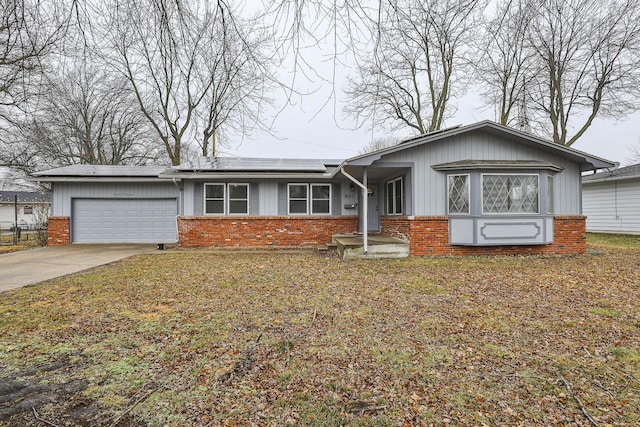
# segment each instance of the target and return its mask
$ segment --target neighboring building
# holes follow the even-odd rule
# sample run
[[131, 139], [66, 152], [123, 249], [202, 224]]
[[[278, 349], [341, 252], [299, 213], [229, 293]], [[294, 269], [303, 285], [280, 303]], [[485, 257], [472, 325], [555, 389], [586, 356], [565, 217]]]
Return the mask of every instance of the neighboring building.
[[269, 247], [312, 246], [326, 244], [336, 235], [367, 231], [409, 240], [411, 255], [435, 255], [519, 253], [580, 253], [586, 251], [585, 220], [581, 208], [581, 171], [613, 167], [614, 163], [487, 121], [428, 134], [381, 150], [344, 160], [216, 158], [202, 158], [171, 168], [111, 166], [72, 166], [36, 173], [34, 179], [52, 184], [53, 202], [49, 233], [49, 244], [116, 242], [178, 243], [183, 247]]
[[17, 218], [17, 225], [24, 230], [36, 228], [44, 223], [48, 214], [50, 203], [50, 193], [18, 191], [0, 191], [0, 229], [4, 230], [9, 229], [14, 226]]
[[635, 234], [640, 234], [640, 164], [629, 166], [584, 176], [582, 180], [583, 190], [583, 212], [587, 217], [586, 227], [587, 231], [596, 232]]

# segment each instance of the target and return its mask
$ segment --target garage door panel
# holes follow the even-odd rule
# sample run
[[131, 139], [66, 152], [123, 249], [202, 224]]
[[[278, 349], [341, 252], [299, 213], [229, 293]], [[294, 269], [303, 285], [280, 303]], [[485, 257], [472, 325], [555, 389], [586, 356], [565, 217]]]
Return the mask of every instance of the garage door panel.
[[157, 243], [177, 241], [177, 229], [176, 220], [177, 212], [176, 199], [75, 199], [73, 203], [72, 230], [72, 238], [74, 243]]

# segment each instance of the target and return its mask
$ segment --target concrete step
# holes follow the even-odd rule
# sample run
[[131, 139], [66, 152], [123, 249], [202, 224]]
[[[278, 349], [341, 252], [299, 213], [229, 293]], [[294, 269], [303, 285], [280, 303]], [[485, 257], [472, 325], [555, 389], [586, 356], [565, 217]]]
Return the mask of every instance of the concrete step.
[[368, 250], [366, 254], [364, 251], [364, 244], [361, 236], [335, 236], [334, 238], [340, 255], [343, 260], [358, 259], [406, 258], [410, 256], [410, 246], [408, 241], [385, 236], [370, 236], [368, 240]]

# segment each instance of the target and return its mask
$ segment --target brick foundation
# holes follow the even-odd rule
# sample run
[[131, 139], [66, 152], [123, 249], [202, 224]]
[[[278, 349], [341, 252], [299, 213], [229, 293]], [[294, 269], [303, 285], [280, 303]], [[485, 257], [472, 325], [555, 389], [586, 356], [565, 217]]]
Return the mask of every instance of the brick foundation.
[[337, 217], [323, 216], [288, 217], [278, 216], [220, 217], [206, 216], [196, 217], [178, 217], [178, 233], [180, 246], [185, 248], [194, 247], [293, 247], [316, 246], [330, 243], [334, 234], [349, 234], [357, 231], [358, 218], [354, 216], [341, 216]]
[[488, 246], [455, 246], [449, 244], [448, 217], [406, 217], [386, 216], [381, 218], [381, 234], [390, 236], [402, 238], [410, 241], [410, 252], [412, 256], [497, 255], [523, 255], [546, 254], [561, 254], [565, 255], [586, 253], [586, 216], [555, 216], [554, 221], [554, 240], [553, 244], [522, 246], [518, 245]]
[[47, 237], [49, 246], [64, 245], [70, 245], [70, 217], [48, 217], [48, 230]]

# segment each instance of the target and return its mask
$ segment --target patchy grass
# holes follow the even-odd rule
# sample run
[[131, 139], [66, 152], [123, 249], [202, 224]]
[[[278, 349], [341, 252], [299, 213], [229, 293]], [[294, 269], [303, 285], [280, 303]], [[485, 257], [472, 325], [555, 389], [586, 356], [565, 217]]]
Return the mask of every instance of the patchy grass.
[[35, 240], [23, 241], [22, 240], [16, 245], [14, 245], [10, 242], [4, 243], [0, 243], [0, 254], [15, 252], [19, 251], [32, 249], [36, 248], [40, 246]]
[[170, 251], [140, 256], [42, 284], [0, 294], [0, 403], [0, 425], [41, 425], [33, 414], [58, 425], [231, 425], [380, 426], [445, 424], [470, 425], [590, 425], [575, 398], [600, 425], [640, 425], [640, 247], [590, 241], [590, 255], [569, 257], [421, 258], [344, 263], [315, 253], [277, 253]]
[[640, 235], [618, 234], [594, 233], [588, 233], [588, 243], [610, 247], [627, 248], [640, 248]]

